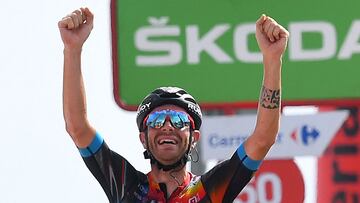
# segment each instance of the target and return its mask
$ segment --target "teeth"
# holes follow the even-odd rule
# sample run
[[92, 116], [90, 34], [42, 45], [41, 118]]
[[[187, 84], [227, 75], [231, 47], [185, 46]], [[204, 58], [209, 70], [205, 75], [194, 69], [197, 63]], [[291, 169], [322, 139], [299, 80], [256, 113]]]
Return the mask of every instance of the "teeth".
[[159, 144], [175, 144], [177, 143], [173, 140], [169, 139], [163, 139], [159, 141]]

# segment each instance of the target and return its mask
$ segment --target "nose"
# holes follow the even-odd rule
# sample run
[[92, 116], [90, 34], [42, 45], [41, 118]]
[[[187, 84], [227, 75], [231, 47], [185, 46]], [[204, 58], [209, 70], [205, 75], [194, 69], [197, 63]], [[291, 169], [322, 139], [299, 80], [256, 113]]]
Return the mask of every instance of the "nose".
[[173, 127], [169, 118], [166, 118], [165, 122], [161, 129], [163, 131], [173, 131], [174, 129], [174, 127]]

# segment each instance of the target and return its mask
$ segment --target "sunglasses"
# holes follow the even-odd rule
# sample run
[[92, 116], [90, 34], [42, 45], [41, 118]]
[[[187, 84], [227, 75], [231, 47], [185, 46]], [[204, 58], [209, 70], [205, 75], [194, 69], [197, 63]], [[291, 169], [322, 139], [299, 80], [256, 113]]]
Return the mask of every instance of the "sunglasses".
[[187, 113], [173, 110], [163, 110], [159, 111], [156, 111], [152, 113], [149, 114], [144, 120], [144, 124], [149, 127], [158, 129], [162, 127], [165, 123], [166, 119], [169, 117], [171, 125], [175, 128], [180, 129], [186, 126], [191, 126], [194, 130], [195, 125], [193, 120]]

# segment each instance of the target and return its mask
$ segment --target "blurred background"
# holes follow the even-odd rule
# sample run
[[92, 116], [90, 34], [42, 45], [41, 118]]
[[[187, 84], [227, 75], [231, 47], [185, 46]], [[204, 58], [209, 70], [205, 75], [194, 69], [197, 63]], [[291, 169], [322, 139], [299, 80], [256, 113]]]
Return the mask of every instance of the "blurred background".
[[[359, 150], [360, 136], [358, 111], [360, 94], [359, 74], [360, 32], [360, 20], [357, 10], [359, 2], [354, 1], [338, 2], [317, 1], [255, 2], [215, 1], [190, 3], [192, 1], [169, 2], [159, 7], [162, 1], [140, 1], [136, 4], [126, 0], [118, 1], [73, 0], [53, 1], [38, 0], [28, 1], [15, 1], [1, 0], [0, 13], [1, 24], [0, 39], [0, 122], [1, 129], [0, 203], [41, 202], [88, 202], [95, 203], [108, 201], [101, 187], [85, 166], [75, 146], [65, 130], [62, 112], [62, 88], [63, 46], [56, 23], [65, 15], [80, 7], [89, 7], [95, 15], [94, 28], [83, 49], [82, 63], [87, 95], [88, 114], [90, 122], [104, 137], [111, 148], [124, 156], [139, 170], [146, 173], [150, 169], [148, 161], [144, 160], [133, 111], [141, 98], [156, 86], [173, 84], [184, 87], [203, 103], [205, 118], [203, 130], [203, 143], [198, 147], [201, 158], [198, 163], [189, 165], [189, 170], [199, 174], [207, 170], [220, 161], [250, 133], [253, 127], [256, 103], [261, 83], [261, 59], [253, 37], [253, 24], [262, 13], [270, 14], [291, 32], [288, 50], [284, 57], [283, 81], [284, 115], [278, 141], [256, 176], [235, 202], [247, 203], [304, 202], [308, 203], [345, 202], [359, 203]], [[149, 25], [159, 28], [160, 34], [152, 36], [145, 34]], [[240, 98], [225, 94], [229, 89], [239, 91]], [[164, 48], [154, 48], [163, 38], [168, 40]], [[234, 121], [227, 128], [210, 128]], [[218, 152], [219, 157], [211, 156], [212, 151]], [[167, 24], [170, 31], [162, 30]], [[205, 14], [198, 14], [201, 7]], [[189, 77], [174, 77], [178, 74]], [[172, 35], [163, 37], [161, 33]]]

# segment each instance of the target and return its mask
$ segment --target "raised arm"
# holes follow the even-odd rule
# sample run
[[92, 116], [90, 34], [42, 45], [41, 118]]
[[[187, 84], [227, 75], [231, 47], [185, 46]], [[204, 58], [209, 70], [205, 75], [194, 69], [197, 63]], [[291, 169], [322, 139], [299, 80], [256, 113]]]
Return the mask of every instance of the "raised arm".
[[280, 121], [281, 91], [281, 76], [282, 56], [286, 48], [289, 35], [288, 31], [280, 25], [273, 19], [263, 14], [256, 23], [256, 38], [260, 49], [263, 55], [263, 63], [264, 67], [262, 87], [259, 100], [256, 126], [253, 134], [249, 137], [245, 143], [245, 151], [250, 158], [257, 160], [263, 159], [274, 143], [279, 129]]
[[85, 92], [81, 69], [81, 53], [83, 45], [90, 33], [93, 27], [93, 15], [88, 8], [81, 8], [64, 17], [58, 24], [59, 29], [64, 46], [64, 62], [63, 85], [63, 113], [66, 125], [66, 129], [77, 146], [81, 148], [88, 146], [91, 142], [95, 134], [95, 130], [90, 125], [87, 119], [86, 104]]

